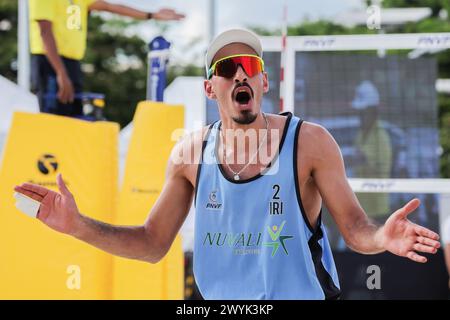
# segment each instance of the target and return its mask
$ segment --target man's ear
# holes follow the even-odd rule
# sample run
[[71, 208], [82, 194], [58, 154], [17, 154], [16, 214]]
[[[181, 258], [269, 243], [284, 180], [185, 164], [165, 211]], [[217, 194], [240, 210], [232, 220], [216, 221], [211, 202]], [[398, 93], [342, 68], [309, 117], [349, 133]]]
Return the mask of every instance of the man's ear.
[[268, 76], [267, 72], [263, 72], [263, 92], [266, 93], [269, 91], [269, 85]]
[[217, 98], [212, 86], [212, 82], [209, 80], [204, 80], [204, 87], [206, 96], [210, 99], [214, 99], [213, 100]]

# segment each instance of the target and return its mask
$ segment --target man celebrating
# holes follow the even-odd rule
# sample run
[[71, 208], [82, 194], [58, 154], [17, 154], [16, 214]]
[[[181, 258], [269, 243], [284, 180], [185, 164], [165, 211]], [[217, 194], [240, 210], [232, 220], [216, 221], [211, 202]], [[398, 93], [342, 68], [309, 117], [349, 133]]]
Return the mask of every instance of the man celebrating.
[[[289, 113], [281, 114], [264, 114], [261, 110], [262, 95], [269, 90], [267, 74], [264, 70], [261, 43], [257, 36], [247, 30], [235, 29], [224, 32], [213, 40], [206, 54], [207, 79], [203, 82], [207, 97], [217, 101], [221, 120], [185, 139], [175, 146], [168, 163], [166, 182], [161, 194], [144, 224], [140, 226], [112, 226], [80, 214], [74, 198], [58, 174], [57, 181], [60, 193], [29, 183], [16, 186], [15, 190], [42, 203], [37, 218], [54, 230], [70, 235], [115, 255], [156, 263], [167, 253], [189, 210], [193, 197], [196, 208], [194, 259], [194, 272], [201, 293], [205, 299], [337, 299], [340, 293], [337, 273], [321, 216], [322, 200], [326, 204], [349, 247], [360, 253], [373, 254], [388, 251], [421, 263], [427, 262], [420, 252], [436, 253], [439, 243], [437, 234], [411, 222], [406, 217], [421, 204], [416, 198], [392, 214], [383, 226], [376, 225], [370, 221], [348, 183], [341, 154], [337, 144], [330, 134], [321, 126], [303, 121]], [[197, 149], [201, 150], [201, 156], [193, 161], [185, 160]], [[252, 135], [258, 143], [251, 146]], [[269, 150], [267, 158], [262, 156], [264, 150]]]
[[136, 19], [179, 20], [185, 16], [169, 9], [162, 9], [154, 13], [145, 12], [121, 5], [113, 4], [106, 1], [98, 0], [29, 0], [30, 22], [30, 45], [32, 56], [32, 79], [33, 91], [37, 92], [41, 112], [77, 117], [83, 116], [81, 99], [75, 99], [75, 94], [82, 93], [82, 73], [79, 61], [84, 57], [86, 47], [88, 11], [105, 11], [131, 17]]

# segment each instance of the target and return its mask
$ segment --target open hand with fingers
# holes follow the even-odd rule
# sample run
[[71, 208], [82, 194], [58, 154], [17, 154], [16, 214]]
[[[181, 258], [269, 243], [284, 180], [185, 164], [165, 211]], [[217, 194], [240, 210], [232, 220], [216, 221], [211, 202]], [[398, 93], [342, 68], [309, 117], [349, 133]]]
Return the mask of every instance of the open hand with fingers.
[[400, 256], [406, 257], [416, 262], [423, 263], [427, 262], [426, 257], [419, 255], [419, 252], [435, 254], [440, 246], [438, 234], [424, 227], [413, 223], [407, 219], [407, 216], [420, 206], [420, 201], [418, 199], [413, 199], [400, 209], [395, 212], [389, 217], [384, 226], [379, 229], [376, 236], [381, 246], [388, 251]]
[[37, 218], [54, 230], [67, 234], [73, 235], [77, 229], [81, 216], [79, 212], [73, 196], [68, 189], [63, 180], [61, 173], [57, 177], [57, 182], [60, 193], [48, 189], [39, 185], [27, 183], [15, 187], [14, 190], [41, 203]]

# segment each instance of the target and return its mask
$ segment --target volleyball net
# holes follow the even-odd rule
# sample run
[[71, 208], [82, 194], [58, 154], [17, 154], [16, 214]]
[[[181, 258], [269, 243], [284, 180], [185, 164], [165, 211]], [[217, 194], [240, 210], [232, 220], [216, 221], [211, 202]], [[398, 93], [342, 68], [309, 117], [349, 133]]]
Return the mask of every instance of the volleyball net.
[[[290, 111], [302, 119], [322, 125], [330, 132], [339, 145], [351, 185], [365, 211], [376, 221], [384, 222], [387, 216], [415, 197], [419, 198], [422, 204], [410, 217], [414, 221], [439, 232], [440, 224], [450, 210], [448, 203], [449, 180], [439, 178], [450, 176], [441, 163], [447, 151], [443, 148], [445, 137], [440, 130], [440, 104], [445, 103], [445, 96], [450, 90], [436, 84], [445, 82], [440, 76], [446, 73], [439, 68], [439, 55], [450, 47], [450, 33], [434, 33], [430, 34], [395, 34], [287, 37], [285, 48], [281, 37], [263, 37], [264, 57], [272, 93], [263, 96], [263, 111], [278, 113], [279, 91], [284, 99], [285, 111]], [[334, 249], [345, 248], [333, 223], [328, 214], [324, 214], [325, 222], [330, 230], [330, 239]], [[282, 48], [285, 60], [283, 86], [279, 85], [280, 64]], [[212, 108], [207, 108], [207, 120], [213, 120], [216, 116]]]

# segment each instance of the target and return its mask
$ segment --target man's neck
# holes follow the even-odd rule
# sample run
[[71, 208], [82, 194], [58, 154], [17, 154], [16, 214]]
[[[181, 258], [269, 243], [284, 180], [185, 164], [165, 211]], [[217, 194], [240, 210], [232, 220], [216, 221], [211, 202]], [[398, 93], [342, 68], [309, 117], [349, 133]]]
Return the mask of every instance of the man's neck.
[[263, 111], [259, 112], [256, 118], [252, 123], [246, 124], [241, 124], [237, 122], [231, 117], [227, 115], [221, 115], [221, 128], [222, 130], [226, 130], [230, 129], [233, 130], [237, 130], [239, 129], [244, 131], [244, 132], [248, 130], [256, 130], [265, 129], [266, 127], [266, 123], [262, 113], [262, 112]]
[[268, 121], [267, 116], [263, 116], [263, 112], [259, 112], [256, 118], [252, 123], [246, 124], [241, 124], [237, 122], [228, 116], [224, 117], [221, 114], [221, 133], [224, 143], [229, 146], [229, 150], [235, 149], [237, 145], [243, 145], [248, 146], [249, 142], [247, 139], [255, 138], [258, 143], [263, 135], [267, 134], [265, 129], [269, 129]]
[[[221, 135], [220, 140], [221, 141], [219, 149], [221, 159], [222, 159], [223, 153], [226, 149], [226, 163], [239, 163], [243, 164], [247, 163], [252, 156], [259, 153], [259, 148], [265, 148], [263, 153], [269, 156], [273, 155], [276, 149], [279, 135], [279, 129], [271, 127], [271, 122], [266, 115], [265, 118], [262, 113], [259, 113], [255, 121], [250, 124], [244, 125], [237, 123], [229, 117], [222, 120], [222, 124], [220, 134]], [[238, 160], [238, 157], [243, 157], [247, 160]], [[273, 147], [275, 150], [270, 150], [269, 146]], [[270, 159], [261, 162], [267, 163]], [[270, 143], [273, 141], [275, 142], [274, 144]]]

